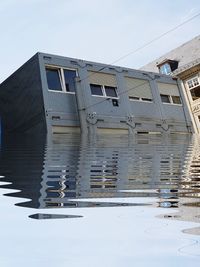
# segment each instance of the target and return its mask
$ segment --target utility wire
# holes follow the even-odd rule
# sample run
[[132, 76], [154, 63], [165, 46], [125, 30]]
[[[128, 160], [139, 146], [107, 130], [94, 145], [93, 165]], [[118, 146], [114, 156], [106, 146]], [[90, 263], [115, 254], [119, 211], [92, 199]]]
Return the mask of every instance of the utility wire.
[[[109, 64], [103, 67], [91, 74], [82, 79], [79, 80], [79, 82], [83, 81], [88, 78], [96, 74], [96, 72], [100, 72], [105, 69], [109, 66], [139, 51], [156, 41], [160, 39], [166, 35], [174, 31], [187, 23], [200, 16], [200, 13], [199, 13], [179, 24], [162, 34], [160, 35], [148, 42], [134, 50], [121, 57]], [[145, 81], [145, 82], [139, 85], [124, 91], [121, 92], [117, 95], [119, 96], [137, 88], [146, 84], [149, 81]], [[112, 98], [106, 98], [96, 103], [90, 105], [80, 110], [85, 110], [92, 107], [102, 103]], [[155, 78], [151, 79], [153, 80], [157, 79]]]
[[[98, 102], [87, 106], [87, 107], [80, 109], [78, 110], [81, 111], [82, 111], [97, 105], [102, 103], [111, 99], [116, 99], [118, 98], [107, 97], [102, 100]], [[119, 94], [118, 92], [118, 96], [120, 96], [130, 91], [140, 87], [144, 85], [149, 83], [149, 79], [148, 81], [145, 81], [145, 82], [133, 87], [123, 91], [122, 90]], [[157, 77], [153, 77], [155, 78], [151, 78], [152, 81], [157, 79]]]
[[[200, 13], [197, 13], [197, 14], [188, 19], [172, 28], [146, 43], [132, 51], [128, 53], [123, 56], [120, 57], [114, 61], [101, 68], [94, 72], [100, 72], [107, 68], [107, 67], [112, 65], [131, 55], [141, 50], [149, 45], [165, 36], [170, 33], [181, 27], [189, 22], [193, 20], [199, 16], [200, 16]], [[79, 82], [83, 81], [87, 79], [91, 76], [95, 75], [95, 73], [92, 73], [84, 78], [79, 80]]]

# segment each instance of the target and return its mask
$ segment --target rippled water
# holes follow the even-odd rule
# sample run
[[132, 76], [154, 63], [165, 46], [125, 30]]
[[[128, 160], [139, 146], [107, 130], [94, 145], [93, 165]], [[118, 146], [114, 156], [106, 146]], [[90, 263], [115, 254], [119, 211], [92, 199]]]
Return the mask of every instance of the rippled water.
[[138, 135], [135, 139], [122, 137], [109, 137], [90, 139], [74, 135], [57, 135], [37, 138], [25, 136], [11, 136], [2, 140], [0, 154], [0, 196], [1, 222], [3, 231], [1, 235], [0, 258], [3, 266], [69, 266], [128, 266], [180, 266], [188, 266], [199, 263], [200, 249], [199, 243], [200, 237], [200, 138], [184, 135], [158, 136]]

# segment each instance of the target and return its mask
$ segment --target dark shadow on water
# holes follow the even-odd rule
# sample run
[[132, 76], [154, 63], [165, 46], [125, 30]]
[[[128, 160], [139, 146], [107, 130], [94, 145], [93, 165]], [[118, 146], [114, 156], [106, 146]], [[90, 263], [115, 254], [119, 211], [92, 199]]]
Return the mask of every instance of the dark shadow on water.
[[82, 218], [82, 216], [74, 215], [69, 215], [53, 214], [46, 214], [38, 213], [36, 214], [30, 215], [29, 218], [40, 220], [53, 219], [67, 219], [78, 218]]

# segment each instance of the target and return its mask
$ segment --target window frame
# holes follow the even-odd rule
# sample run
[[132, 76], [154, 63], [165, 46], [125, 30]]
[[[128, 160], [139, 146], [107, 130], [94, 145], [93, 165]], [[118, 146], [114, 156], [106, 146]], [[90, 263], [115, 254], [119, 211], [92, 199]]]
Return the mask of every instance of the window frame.
[[[104, 85], [92, 83], [88, 84], [90, 85], [90, 92], [91, 90], [91, 85], [98, 86], [100, 86], [102, 91], [103, 95], [96, 95], [92, 94], [92, 91], [91, 94], [92, 96], [97, 97], [105, 98], [110, 99], [119, 99], [119, 97], [117, 91], [117, 87], [114, 86]], [[117, 95], [116, 97], [110, 96], [109, 97], [106, 93], [105, 87], [107, 87], [114, 88], [115, 90], [116, 95]]]
[[[77, 93], [75, 92], [71, 92], [66, 90], [66, 85], [65, 81], [64, 70], [68, 70], [75, 71], [76, 75], [77, 78], [78, 76], [78, 74], [77, 69], [71, 68], [67, 68], [55, 65], [51, 65], [45, 64], [45, 75], [46, 73], [46, 69], [58, 70], [60, 80], [61, 88], [63, 90], [59, 91], [61, 90], [53, 90], [48, 88], [48, 81], [47, 81], [47, 85], [48, 91], [53, 92], [59, 93], [63, 93], [75, 95]], [[47, 75], [46, 78], [47, 79]]]
[[[169, 105], [183, 106], [182, 105], [181, 97], [179, 96], [171, 95], [164, 94], [160, 94], [160, 96], [162, 104]], [[162, 95], [168, 96], [169, 102], [163, 102], [161, 96]], [[177, 97], [179, 97], [180, 101], [180, 103], [174, 103], [173, 98], [174, 96]]]
[[135, 101], [140, 102], [144, 103], [142, 102], [147, 103], [153, 103], [153, 99], [150, 99], [150, 97], [148, 101], [147, 99], [149, 98], [146, 98], [134, 96], [128, 96], [130, 102], [131, 101]]
[[[200, 79], [198, 75], [194, 76], [191, 78], [187, 80], [186, 81], [187, 88], [190, 90], [200, 86]], [[194, 79], [195, 80], [197, 80], [198, 84], [195, 85]], [[192, 85], [191, 87], [189, 84], [190, 82]]]
[[172, 72], [170, 64], [167, 62], [159, 66], [159, 70], [161, 74], [168, 75]]
[[[194, 96], [192, 95], [191, 91], [196, 89], [199, 88], [200, 88], [200, 78], [198, 74], [196, 74], [196, 75], [190, 78], [185, 81], [185, 85], [188, 91], [190, 100], [192, 102], [200, 101], [200, 97], [196, 99], [193, 99]], [[197, 79], [197, 85], [196, 83], [195, 79], [196, 81]]]

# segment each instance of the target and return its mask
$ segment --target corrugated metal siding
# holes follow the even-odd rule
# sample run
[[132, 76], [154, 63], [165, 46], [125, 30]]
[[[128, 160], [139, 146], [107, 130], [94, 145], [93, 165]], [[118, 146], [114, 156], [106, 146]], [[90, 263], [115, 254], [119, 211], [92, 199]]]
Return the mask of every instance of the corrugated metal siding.
[[158, 85], [158, 89], [160, 93], [160, 94], [171, 95], [176, 96], [180, 96], [179, 91], [177, 85], [173, 84], [169, 84], [163, 83], [158, 82], [157, 85]]
[[125, 77], [126, 84], [128, 92], [128, 95], [133, 97], [137, 97], [146, 98], [152, 99], [152, 95], [150, 86], [149, 81], [141, 79], [137, 79], [128, 77]]
[[92, 84], [96, 84], [110, 86], [117, 87], [116, 76], [111, 74], [101, 73], [90, 71], [88, 73], [89, 83]]

